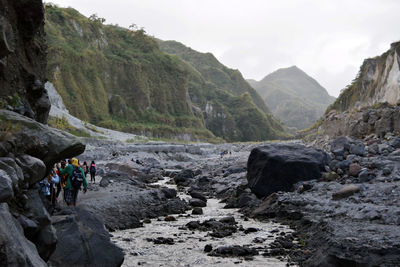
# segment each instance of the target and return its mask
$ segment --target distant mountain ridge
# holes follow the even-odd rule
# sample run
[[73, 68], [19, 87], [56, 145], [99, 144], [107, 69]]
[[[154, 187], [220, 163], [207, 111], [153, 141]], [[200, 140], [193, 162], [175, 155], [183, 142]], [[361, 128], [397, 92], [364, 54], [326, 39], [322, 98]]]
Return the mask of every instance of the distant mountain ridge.
[[303, 129], [310, 126], [323, 115], [325, 109], [336, 99], [330, 95], [318, 82], [296, 66], [291, 67], [279, 69], [268, 75], [258, 82], [254, 80], [248, 80], [251, 86], [256, 89], [272, 112], [277, 117], [286, 125], [298, 129]]

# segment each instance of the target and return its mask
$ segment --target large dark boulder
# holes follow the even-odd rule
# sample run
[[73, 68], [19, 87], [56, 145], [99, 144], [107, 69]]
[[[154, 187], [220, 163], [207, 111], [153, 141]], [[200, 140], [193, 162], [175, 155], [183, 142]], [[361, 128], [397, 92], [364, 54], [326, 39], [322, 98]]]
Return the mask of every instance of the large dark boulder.
[[6, 203], [1, 203], [0, 206], [0, 266], [48, 266], [39, 255], [37, 250], [34, 244], [25, 238], [23, 229], [17, 220], [12, 216], [10, 212], [9, 207]]
[[43, 161], [47, 168], [51, 167], [54, 163], [66, 158], [78, 155], [84, 152], [85, 146], [80, 139], [68, 133], [45, 125], [11, 111], [4, 110], [0, 110], [0, 125], [4, 123], [11, 126], [9, 130], [11, 135], [8, 141], [12, 146], [8, 152], [18, 155], [26, 154], [32, 157], [37, 158]]
[[267, 196], [278, 191], [287, 191], [291, 190], [293, 184], [301, 181], [321, 178], [322, 173], [329, 161], [326, 153], [320, 150], [295, 144], [268, 144], [261, 147], [254, 148], [251, 152], [247, 164], [247, 176], [248, 184], [253, 193], [260, 198]]
[[186, 170], [183, 170], [177, 174], [176, 174], [174, 178], [174, 182], [179, 186], [188, 186], [195, 175], [193, 171], [189, 169], [184, 169]]
[[124, 257], [123, 250], [110, 241], [109, 234], [106, 229], [103, 222], [92, 212], [83, 207], [77, 207], [76, 209], [72, 208], [67, 208], [59, 215], [53, 217], [53, 224], [57, 231], [58, 244], [55, 251], [50, 258], [50, 266], [119, 266], [123, 263]]

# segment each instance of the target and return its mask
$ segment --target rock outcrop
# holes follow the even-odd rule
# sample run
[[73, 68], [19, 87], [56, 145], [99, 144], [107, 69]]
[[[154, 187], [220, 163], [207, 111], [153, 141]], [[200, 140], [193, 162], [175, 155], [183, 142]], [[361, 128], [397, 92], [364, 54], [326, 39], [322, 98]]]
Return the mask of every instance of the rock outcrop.
[[1, 208], [0, 231], [0, 255], [1, 263], [10, 266], [47, 266], [46, 263], [56, 247], [57, 239], [55, 230], [51, 223], [51, 219], [43, 201], [36, 186], [37, 182], [44, 178], [46, 171], [54, 162], [63, 158], [75, 156], [83, 152], [86, 147], [77, 138], [71, 135], [49, 127], [34, 120], [11, 111], [0, 110], [0, 204]]
[[56, 249], [50, 259], [51, 266], [120, 266], [124, 260], [124, 255], [121, 248], [118, 247], [110, 241], [110, 236], [103, 223], [96, 215], [83, 207], [64, 209], [61, 213], [52, 218], [53, 224], [57, 231], [58, 244]]
[[327, 154], [320, 150], [299, 145], [289, 144], [268, 144], [261, 147], [255, 148], [252, 150], [247, 163], [247, 174], [248, 184], [253, 193], [260, 198], [267, 196], [278, 191], [289, 191], [296, 182], [321, 178], [322, 174], [325, 170], [325, 166], [329, 163]]
[[364, 61], [356, 78], [347, 88], [346, 87], [337, 99], [327, 111], [333, 110], [342, 111], [373, 105], [373, 104], [386, 102], [390, 104], [397, 104], [400, 99], [400, 42], [391, 43], [391, 47], [388, 51], [381, 55], [376, 57], [364, 60]]
[[333, 110], [326, 114], [323, 118], [322, 122], [316, 130], [319, 135], [325, 135], [333, 138], [342, 135], [363, 138], [369, 135], [373, 134], [383, 138], [387, 133], [400, 134], [400, 105], [380, 104], [380, 105], [363, 108], [357, 110], [340, 112]]
[[12, 110], [41, 122], [46, 122], [48, 117], [50, 106], [48, 95], [44, 87], [46, 80], [46, 45], [44, 31], [44, 12], [41, 0], [29, 0], [23, 1], [5, 0], [0, 2], [0, 108], [6, 108]]
[[[8, 151], [0, 151], [0, 156], [6, 156], [7, 152], [11, 152], [19, 155], [26, 154], [32, 157], [38, 158], [42, 160], [46, 167], [48, 167], [62, 159], [81, 154], [85, 150], [85, 146], [80, 140], [68, 133], [55, 129], [13, 112], [5, 110], [0, 110], [1, 124], [4, 128], [4, 134], [8, 136], [6, 142], [3, 147], [10, 147]], [[22, 157], [21, 162], [31, 161], [33, 160]]]

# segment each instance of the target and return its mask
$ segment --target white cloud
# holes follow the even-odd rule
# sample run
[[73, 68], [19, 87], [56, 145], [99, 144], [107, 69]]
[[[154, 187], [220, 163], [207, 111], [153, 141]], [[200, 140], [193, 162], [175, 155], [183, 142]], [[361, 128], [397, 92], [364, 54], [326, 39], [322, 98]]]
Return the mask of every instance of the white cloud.
[[211, 52], [228, 67], [239, 69], [246, 78], [260, 79], [278, 68], [296, 65], [320, 82], [334, 97], [354, 78], [363, 59], [381, 54], [389, 48], [390, 43], [400, 39], [398, 28], [398, 10], [400, 10], [400, 0], [291, 0], [279, 1], [249, 0], [245, 1], [239, 0], [120, 0], [107, 1], [101, 0], [52, 0], [55, 4], [74, 7], [85, 15], [96, 13], [101, 17], [106, 18], [106, 22], [128, 27], [132, 22], [145, 28], [148, 33], [164, 40], [177, 40], [201, 52]]

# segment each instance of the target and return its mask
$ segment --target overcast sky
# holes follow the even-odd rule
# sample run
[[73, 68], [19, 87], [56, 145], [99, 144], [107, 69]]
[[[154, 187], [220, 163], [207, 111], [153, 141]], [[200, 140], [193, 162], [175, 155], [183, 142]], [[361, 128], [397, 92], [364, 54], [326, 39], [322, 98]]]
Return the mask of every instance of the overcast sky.
[[351, 82], [365, 58], [377, 56], [389, 49], [391, 42], [400, 40], [399, 21], [400, 1], [396, 0], [284, 0], [278, 1], [260, 0], [113, 0], [47, 0], [62, 7], [73, 7], [87, 16], [95, 13], [100, 17], [106, 18], [106, 22], [126, 27], [134, 23], [145, 29], [147, 33], [163, 40], [176, 40], [198, 51], [212, 53], [226, 66], [240, 70], [244, 77], [259, 80], [276, 69], [296, 65], [314, 78], [334, 96], [338, 96], [341, 89]]

